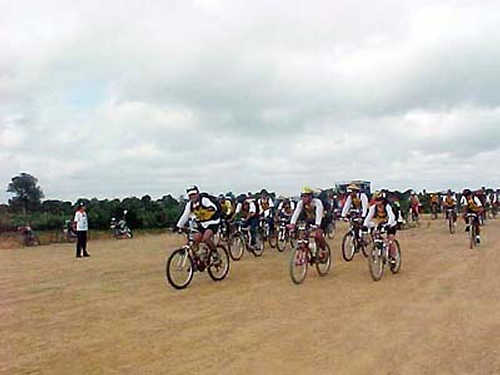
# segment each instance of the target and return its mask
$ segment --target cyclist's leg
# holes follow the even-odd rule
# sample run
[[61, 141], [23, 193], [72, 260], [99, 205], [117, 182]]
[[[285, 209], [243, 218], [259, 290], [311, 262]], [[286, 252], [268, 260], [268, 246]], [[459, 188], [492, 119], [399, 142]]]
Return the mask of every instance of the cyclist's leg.
[[316, 230], [315, 235], [314, 237], [317, 245], [320, 249], [325, 249], [326, 247], [326, 241], [324, 235], [325, 230], [326, 232], [327, 223], [327, 219], [323, 218], [319, 228]]
[[252, 218], [248, 220], [248, 224], [250, 227], [250, 234], [251, 238], [250, 242], [251, 246], [255, 246], [257, 229], [259, 222], [259, 221], [258, 217], [252, 217]]
[[394, 242], [396, 234], [396, 229], [395, 227], [391, 227], [387, 229], [387, 237], [389, 249], [389, 255], [393, 258], [395, 258], [396, 254], [396, 246]]
[[215, 249], [215, 245], [213, 241], [213, 236], [216, 231], [217, 233], [218, 225], [219, 224], [212, 224], [207, 227], [203, 232], [202, 237], [202, 241], [207, 244], [210, 249], [213, 250]]

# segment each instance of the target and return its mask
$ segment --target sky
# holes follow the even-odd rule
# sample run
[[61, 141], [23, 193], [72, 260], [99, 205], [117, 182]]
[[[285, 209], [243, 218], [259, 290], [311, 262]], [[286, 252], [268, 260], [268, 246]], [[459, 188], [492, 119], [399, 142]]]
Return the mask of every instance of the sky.
[[22, 171], [36, 176], [47, 199], [108, 198], [179, 195], [192, 183], [211, 193], [257, 191], [264, 187], [279, 194], [297, 194], [303, 185], [322, 189], [350, 179], [370, 180], [375, 188], [430, 190], [500, 185], [500, 1], [297, 1], [293, 0], [245, 1], [236, 0], [128, 1], [121, 0], [51, 1], [0, 0], [0, 203], [8, 201], [7, 184]]

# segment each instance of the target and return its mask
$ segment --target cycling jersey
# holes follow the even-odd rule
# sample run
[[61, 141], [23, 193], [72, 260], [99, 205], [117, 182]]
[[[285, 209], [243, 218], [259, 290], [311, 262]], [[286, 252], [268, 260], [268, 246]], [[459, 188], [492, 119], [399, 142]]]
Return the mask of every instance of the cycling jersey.
[[266, 199], [260, 198], [258, 201], [258, 203], [260, 211], [260, 215], [266, 218], [271, 216], [273, 207], [274, 209], [274, 204], [271, 198], [267, 197]]
[[443, 200], [443, 204], [447, 207], [451, 208], [455, 206], [456, 206], [457, 202], [456, 198], [453, 196], [446, 196]]
[[364, 218], [367, 214], [369, 205], [367, 195], [364, 193], [357, 193], [354, 198], [349, 194], [346, 200], [342, 210], [341, 217], [345, 217], [351, 208], [352, 205]]
[[187, 201], [184, 211], [177, 224], [177, 227], [181, 228], [184, 227], [190, 216], [194, 216], [201, 226], [205, 229], [211, 225], [216, 225], [220, 223], [221, 210], [215, 198], [207, 194], [202, 193], [197, 201]]
[[364, 221], [364, 226], [369, 227], [373, 227], [379, 224], [386, 222], [389, 227], [393, 227], [397, 224], [395, 215], [390, 204], [386, 203], [381, 207], [376, 204], [371, 205], [368, 211], [368, 213]]
[[301, 200], [298, 203], [292, 216], [291, 220], [291, 224], [296, 224], [300, 214], [304, 211], [305, 215], [307, 221], [314, 221], [316, 226], [320, 227], [324, 214], [324, 210], [322, 202], [319, 198], [313, 198], [310, 203], [306, 204]]
[[481, 202], [478, 197], [474, 196], [467, 199], [466, 200], [466, 206], [467, 210], [471, 211], [475, 213], [480, 213], [482, 209], [482, 206]]
[[257, 209], [256, 202], [252, 199], [247, 199], [242, 203], [238, 203], [238, 204], [235, 211], [235, 216], [241, 212], [245, 217], [252, 214], [256, 214], [257, 213]]
[[292, 216], [293, 213], [295, 208], [295, 203], [296, 202], [290, 201], [285, 204], [285, 201], [282, 201], [278, 206], [278, 211], [279, 213], [289, 217]]

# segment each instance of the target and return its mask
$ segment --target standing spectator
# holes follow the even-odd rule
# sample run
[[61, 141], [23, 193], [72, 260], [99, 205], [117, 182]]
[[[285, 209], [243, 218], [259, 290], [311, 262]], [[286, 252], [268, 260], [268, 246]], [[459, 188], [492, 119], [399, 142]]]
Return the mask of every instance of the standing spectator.
[[74, 218], [74, 226], [76, 230], [77, 236], [76, 253], [76, 257], [78, 258], [82, 257], [82, 251], [83, 253], [83, 257], [90, 257], [90, 254], [86, 251], [87, 239], [88, 223], [87, 214], [85, 210], [85, 205], [82, 201], [79, 205]]

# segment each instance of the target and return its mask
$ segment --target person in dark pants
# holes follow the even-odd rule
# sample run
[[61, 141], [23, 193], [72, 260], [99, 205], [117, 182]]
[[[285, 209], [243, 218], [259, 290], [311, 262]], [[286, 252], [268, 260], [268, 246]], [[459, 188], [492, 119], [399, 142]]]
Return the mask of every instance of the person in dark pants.
[[88, 257], [91, 255], [86, 251], [87, 239], [88, 223], [87, 214], [85, 210], [85, 205], [82, 201], [79, 205], [74, 218], [74, 226], [76, 230], [77, 237], [76, 252], [76, 258], [84, 257]]

